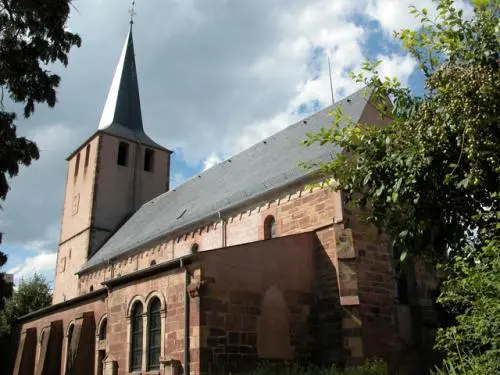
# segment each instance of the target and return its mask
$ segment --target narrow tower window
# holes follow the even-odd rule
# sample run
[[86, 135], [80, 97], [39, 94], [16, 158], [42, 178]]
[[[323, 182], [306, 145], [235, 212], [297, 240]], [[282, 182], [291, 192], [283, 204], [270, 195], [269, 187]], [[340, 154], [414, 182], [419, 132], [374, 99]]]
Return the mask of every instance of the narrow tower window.
[[273, 216], [269, 216], [265, 219], [264, 224], [264, 239], [271, 239], [276, 237], [276, 222], [274, 217]]
[[144, 162], [144, 170], [149, 172], [153, 172], [154, 158], [154, 151], [151, 149], [145, 149]]
[[85, 157], [84, 168], [87, 168], [89, 163], [90, 151], [90, 146], [91, 148], [90, 143], [89, 146], [88, 144], [86, 148]]
[[76, 179], [78, 175], [79, 166], [80, 162], [80, 153], [78, 153], [76, 159], [74, 173], [74, 178]]
[[117, 164], [123, 166], [127, 166], [128, 162], [129, 146], [129, 144], [125, 142], [120, 142], [119, 145], [118, 151]]

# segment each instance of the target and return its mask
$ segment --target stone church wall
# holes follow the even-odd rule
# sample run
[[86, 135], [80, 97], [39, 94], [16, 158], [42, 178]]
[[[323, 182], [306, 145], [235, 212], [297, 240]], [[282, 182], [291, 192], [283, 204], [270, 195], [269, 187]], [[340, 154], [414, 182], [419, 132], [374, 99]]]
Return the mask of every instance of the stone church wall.
[[[60, 307], [44, 313], [40, 313], [22, 320], [19, 326], [19, 332], [33, 331], [36, 338], [36, 346], [34, 362], [36, 374], [52, 374], [63, 373], [66, 366], [69, 350], [69, 343], [68, 339], [70, 330], [70, 326], [76, 327], [84, 319], [87, 326], [91, 328], [92, 332], [85, 332], [82, 338], [86, 347], [81, 353], [85, 353], [85, 358], [80, 358], [81, 361], [85, 361], [92, 369], [95, 362], [94, 356], [95, 332], [95, 327], [100, 318], [106, 314], [107, 309], [106, 292], [101, 288], [101, 292], [97, 291], [84, 300], [75, 302], [62, 303]], [[23, 350], [23, 346], [19, 346], [18, 351]], [[45, 365], [43, 371], [39, 367]], [[21, 353], [17, 353], [18, 358]], [[22, 371], [18, 374], [24, 374]], [[78, 330], [71, 330], [75, 332]]]
[[200, 254], [200, 262], [202, 266], [202, 278], [205, 282], [200, 293], [200, 320], [201, 374], [215, 374], [238, 370], [255, 362], [256, 358], [271, 359], [308, 359], [312, 357], [314, 340], [312, 327], [310, 323], [314, 307], [314, 290], [315, 260], [314, 236], [311, 232], [240, 245], [225, 249]]
[[[149, 306], [153, 298], [159, 298], [161, 303], [162, 329], [162, 342], [160, 358], [165, 358], [169, 360], [182, 361], [184, 350], [184, 309], [185, 277], [183, 269], [179, 269], [172, 271], [152, 276], [112, 288], [108, 303], [108, 324], [109, 338], [107, 342], [107, 352], [118, 364], [118, 375], [124, 375], [129, 373], [130, 321], [131, 310], [134, 303], [138, 302], [143, 304], [144, 317], [143, 330], [148, 328], [147, 317]], [[189, 298], [190, 317], [189, 321], [190, 329], [190, 361], [191, 373], [199, 374], [199, 305], [198, 300]], [[195, 278], [199, 278], [199, 271], [192, 269]], [[147, 339], [143, 346], [147, 348]], [[143, 364], [147, 356], [143, 355]]]
[[[340, 195], [325, 188], [317, 188], [307, 191], [302, 185], [286, 192], [282, 192], [271, 198], [243, 208], [224, 218], [227, 222], [226, 226], [225, 245], [229, 246], [257, 241], [264, 239], [264, 220], [270, 215], [275, 216], [277, 236], [296, 234], [310, 231], [333, 224], [334, 219], [341, 220], [342, 214], [341, 208]], [[91, 271], [80, 276], [79, 294], [89, 293], [91, 285], [95, 290], [97, 284], [114, 277], [121, 276], [149, 267], [154, 260], [156, 264], [191, 253], [191, 246], [196, 243], [201, 251], [224, 247], [223, 240], [223, 225], [221, 221], [208, 224], [186, 233], [179, 234], [174, 237], [166, 237], [138, 250], [134, 254], [112, 261], [112, 265]]]

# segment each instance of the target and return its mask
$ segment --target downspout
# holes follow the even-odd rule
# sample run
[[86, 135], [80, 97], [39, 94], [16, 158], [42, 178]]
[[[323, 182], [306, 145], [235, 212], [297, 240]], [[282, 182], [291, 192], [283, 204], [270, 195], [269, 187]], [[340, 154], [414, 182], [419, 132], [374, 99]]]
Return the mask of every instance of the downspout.
[[221, 222], [222, 222], [221, 233], [221, 247], [223, 247], [223, 248], [227, 246], [227, 229], [226, 227], [227, 223], [225, 219], [222, 219], [222, 216], [220, 211], [218, 211], [218, 217]]
[[190, 348], [190, 337], [189, 333], [190, 329], [189, 322], [190, 313], [189, 304], [189, 297], [188, 288], [190, 281], [190, 275], [188, 269], [184, 264], [183, 259], [181, 259], [180, 262], [181, 267], [184, 267], [185, 277], [184, 300], [184, 370], [183, 374], [190, 375], [190, 352], [189, 354]]

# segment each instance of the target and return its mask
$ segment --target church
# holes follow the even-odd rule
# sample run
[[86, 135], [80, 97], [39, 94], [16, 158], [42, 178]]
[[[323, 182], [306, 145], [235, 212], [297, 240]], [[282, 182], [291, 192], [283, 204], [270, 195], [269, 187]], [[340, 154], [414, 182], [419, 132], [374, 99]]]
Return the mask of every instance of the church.
[[331, 111], [338, 107], [355, 121], [377, 125], [387, 124], [371, 103], [368, 91], [363, 89], [283, 130], [170, 190], [170, 150], [152, 140], [146, 133], [142, 118], [131, 24], [96, 132], [69, 155], [52, 305], [18, 319], [13, 375], [23, 375], [228, 374], [260, 360], [295, 360], [347, 366], [359, 364], [367, 358], [378, 357], [399, 369], [432, 339], [433, 312], [431, 294], [434, 282], [422, 265], [416, 263], [404, 274], [397, 272], [387, 237], [362, 221], [358, 213], [347, 208], [340, 193], [318, 183], [317, 175], [298, 164], [327, 161], [341, 149], [326, 145], [301, 146], [307, 132], [316, 132], [332, 123]]

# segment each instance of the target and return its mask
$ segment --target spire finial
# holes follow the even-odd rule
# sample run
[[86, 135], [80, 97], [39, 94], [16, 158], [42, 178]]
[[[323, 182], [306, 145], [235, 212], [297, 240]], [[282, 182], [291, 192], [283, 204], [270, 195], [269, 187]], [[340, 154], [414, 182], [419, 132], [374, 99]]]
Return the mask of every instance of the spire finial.
[[131, 27], [134, 21], [133, 20], [134, 16], [138, 13], [135, 12], [135, 0], [132, 0], [131, 5], [129, 9], [130, 19], [130, 23]]

